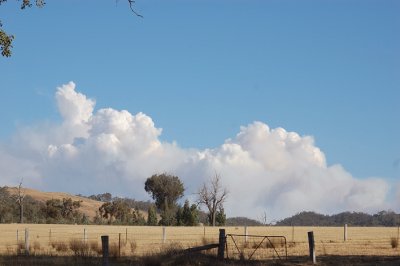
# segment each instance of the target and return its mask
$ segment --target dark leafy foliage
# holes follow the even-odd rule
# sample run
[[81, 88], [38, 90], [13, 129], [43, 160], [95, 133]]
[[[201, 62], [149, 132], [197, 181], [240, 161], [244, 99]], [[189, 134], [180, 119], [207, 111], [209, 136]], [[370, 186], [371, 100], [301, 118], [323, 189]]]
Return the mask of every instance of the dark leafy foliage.
[[177, 219], [176, 212], [179, 211], [177, 203], [178, 199], [182, 197], [184, 192], [184, 188], [183, 184], [180, 179], [176, 176], [165, 174], [158, 175], [154, 175], [148, 178], [145, 183], [145, 189], [152, 197], [155, 201], [155, 205], [161, 213], [161, 219], [159, 222], [160, 225], [166, 225], [164, 226], [174, 225], [177, 223]]
[[198, 224], [199, 222], [199, 211], [196, 204], [192, 204], [191, 207], [188, 200], [186, 200], [183, 207], [178, 207], [178, 209], [176, 213], [176, 225], [181, 226], [194, 226]]
[[382, 211], [372, 215], [360, 212], [343, 212], [338, 214], [332, 215], [324, 215], [313, 212], [302, 212], [295, 215], [289, 218], [284, 219], [276, 223], [276, 225], [287, 226], [293, 225], [294, 226], [341, 226], [344, 224], [355, 226], [398, 226], [400, 223], [400, 215], [392, 211]]
[[[87, 222], [87, 217], [79, 212], [80, 205], [80, 201], [74, 201], [70, 198], [65, 198], [61, 200], [55, 199], [48, 200], [44, 203], [36, 200], [29, 196], [25, 196], [23, 203], [24, 222], [29, 223], [82, 223]], [[19, 221], [19, 207], [14, 196], [9, 193], [6, 187], [0, 187], [0, 223], [11, 223]]]
[[179, 177], [165, 174], [158, 175], [154, 175], [148, 178], [145, 183], [145, 191], [149, 193], [155, 201], [156, 206], [161, 210], [166, 207], [171, 208], [175, 207], [178, 199], [182, 197], [184, 192], [184, 188], [183, 184], [180, 180]]
[[258, 221], [244, 217], [233, 217], [231, 218], [227, 218], [226, 221], [226, 225], [229, 226], [259, 226], [264, 225]]
[[94, 222], [100, 224], [104, 223], [104, 219], [109, 224], [114, 224], [135, 225], [144, 225], [146, 222], [144, 218], [140, 212], [138, 208], [132, 208], [126, 200], [122, 199], [116, 199], [111, 202], [105, 202], [100, 208], [97, 216]]

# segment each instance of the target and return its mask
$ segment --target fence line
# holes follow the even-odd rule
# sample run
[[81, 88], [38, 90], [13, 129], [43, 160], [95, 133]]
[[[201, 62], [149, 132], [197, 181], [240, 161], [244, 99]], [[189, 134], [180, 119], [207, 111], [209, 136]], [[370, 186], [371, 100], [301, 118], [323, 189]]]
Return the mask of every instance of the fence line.
[[[0, 225], [0, 253], [13, 252], [21, 248], [20, 243], [29, 245], [21, 247], [27, 251], [37, 249], [42, 252], [54, 252], [53, 244], [63, 241], [68, 245], [72, 239], [78, 240], [90, 245], [95, 242], [100, 243], [100, 235], [109, 235], [110, 246], [117, 244], [127, 255], [132, 254], [140, 255], [148, 253], [150, 249], [155, 251], [172, 246], [187, 248], [202, 244], [214, 243], [218, 242], [218, 228], [208, 227], [158, 227], [106, 226], [60, 225]], [[268, 235], [268, 232], [284, 232], [279, 234], [288, 237], [288, 255], [306, 255], [308, 242], [305, 233], [309, 228], [313, 228], [315, 235], [316, 254], [344, 254], [349, 255], [354, 254], [387, 255], [392, 256], [399, 254], [399, 250], [391, 247], [391, 239], [399, 237], [399, 227], [381, 228], [356, 228], [348, 226], [346, 240], [344, 241], [344, 228], [316, 227], [226, 227], [227, 233], [245, 233], [239, 244], [245, 251], [254, 245], [255, 241], [251, 236], [253, 234]], [[272, 256], [269, 248], [265, 246], [262, 256]], [[29, 228], [28, 241], [25, 241], [25, 228]]]

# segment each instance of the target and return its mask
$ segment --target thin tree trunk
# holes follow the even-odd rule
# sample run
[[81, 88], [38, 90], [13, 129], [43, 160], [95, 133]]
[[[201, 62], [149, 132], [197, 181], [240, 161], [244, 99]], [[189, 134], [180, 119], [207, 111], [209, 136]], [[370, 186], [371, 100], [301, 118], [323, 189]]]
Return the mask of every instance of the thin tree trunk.
[[216, 218], [216, 213], [215, 210], [212, 214], [212, 226], [214, 227], [215, 226]]
[[22, 225], [23, 221], [23, 204], [20, 204], [20, 222]]

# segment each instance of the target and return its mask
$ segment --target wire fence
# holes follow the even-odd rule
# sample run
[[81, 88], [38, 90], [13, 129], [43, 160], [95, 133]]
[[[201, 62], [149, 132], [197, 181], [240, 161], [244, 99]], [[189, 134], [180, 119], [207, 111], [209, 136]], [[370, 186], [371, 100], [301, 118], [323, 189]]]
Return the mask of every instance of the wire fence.
[[[120, 256], [138, 256], [149, 255], [162, 252], [169, 249], [183, 249], [210, 244], [218, 243], [219, 227], [176, 227], [122, 226], [69, 225], [4, 224], [0, 226], [0, 254], [15, 254], [22, 253], [28, 250], [30, 254], [74, 255], [73, 245], [78, 242], [83, 243], [92, 251], [92, 255], [101, 255], [101, 235], [108, 235], [111, 248], [116, 249]], [[233, 239], [227, 238], [226, 246], [229, 257], [247, 259], [251, 256], [256, 259], [276, 258], [287, 252], [287, 256], [308, 256], [308, 248], [307, 231], [314, 231], [316, 255], [365, 255], [388, 256], [399, 256], [399, 227], [348, 227], [347, 232], [341, 227], [281, 227], [267, 226], [265, 227], [224, 227], [227, 234], [236, 235]], [[265, 241], [260, 244], [260, 238], [265, 236], [281, 236], [285, 238], [285, 247], [280, 239], [274, 239], [272, 243]], [[206, 251], [214, 255], [216, 250]]]

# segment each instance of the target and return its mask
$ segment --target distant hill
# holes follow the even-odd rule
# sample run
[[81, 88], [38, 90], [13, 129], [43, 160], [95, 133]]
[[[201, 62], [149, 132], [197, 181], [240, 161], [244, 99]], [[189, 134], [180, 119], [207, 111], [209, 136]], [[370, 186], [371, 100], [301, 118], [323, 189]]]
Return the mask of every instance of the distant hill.
[[361, 212], [343, 212], [338, 214], [330, 215], [326, 215], [320, 214], [313, 212], [302, 212], [297, 214], [293, 216], [282, 220], [276, 223], [276, 225], [281, 226], [341, 226], [345, 224], [356, 226], [400, 226], [400, 215], [392, 211], [382, 211], [372, 215]]
[[[28, 188], [22, 188], [25, 195], [29, 196], [33, 199], [40, 202], [45, 203], [47, 200], [56, 199], [62, 200], [64, 198], [70, 198], [74, 201], [81, 201], [81, 206], [78, 211], [85, 215], [92, 220], [95, 216], [99, 208], [104, 202], [96, 200], [91, 199], [91, 198], [80, 195], [74, 195], [62, 192], [44, 192]], [[137, 208], [138, 207], [142, 215], [146, 218], [147, 216], [147, 209], [142, 209], [143, 206], [148, 206], [145, 204], [138, 204]], [[17, 194], [18, 189], [15, 187], [7, 187], [7, 191], [11, 194], [9, 195]], [[136, 202], [134, 200], [130, 200], [130, 203]], [[136, 206], [130, 206], [133, 208]]]
[[[301, 212], [291, 217], [281, 220], [276, 223], [277, 226], [342, 226], [345, 224], [352, 226], [400, 226], [400, 215], [392, 211], [382, 211], [372, 215], [361, 212], [344, 212], [332, 215], [325, 215], [313, 212]], [[97, 198], [102, 199], [104, 198], [98, 196], [106, 195], [107, 193], [89, 196], [73, 195], [62, 192], [44, 192], [27, 188], [23, 188], [24, 194], [30, 197], [34, 200], [44, 203], [48, 200], [55, 199], [71, 198], [74, 201], [81, 201], [81, 206], [78, 210], [83, 214], [84, 214], [91, 220], [95, 217], [96, 213], [104, 202], [105, 201], [93, 200]], [[226, 219], [226, 226], [261, 226], [262, 224], [255, 220], [244, 217], [234, 217]], [[147, 216], [147, 209], [151, 202], [137, 201], [133, 199], [126, 199], [131, 208], [139, 208], [140, 212], [145, 219]], [[13, 187], [4, 187], [10, 195], [17, 194], [17, 188]], [[207, 214], [203, 212], [199, 213], [201, 223], [206, 224]]]
[[[23, 188], [24, 194], [29, 196], [38, 201], [45, 203], [47, 200], [56, 199], [62, 200], [64, 198], [70, 198], [74, 201], [81, 201], [81, 206], [78, 210], [87, 216], [91, 219], [96, 216], [96, 212], [103, 203], [103, 202], [93, 200], [85, 197], [77, 196], [62, 192], [44, 192], [32, 189], [27, 188]], [[7, 190], [10, 194], [10, 195], [17, 194], [17, 188], [13, 187], [8, 187]]]
[[226, 219], [226, 225], [229, 226], [260, 226], [263, 225], [259, 222], [255, 220], [245, 217], [232, 217]]

